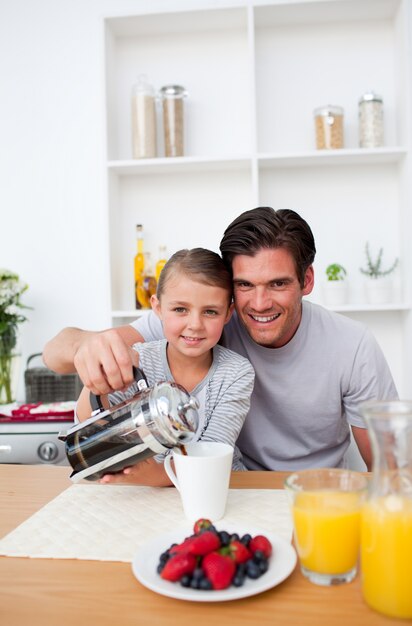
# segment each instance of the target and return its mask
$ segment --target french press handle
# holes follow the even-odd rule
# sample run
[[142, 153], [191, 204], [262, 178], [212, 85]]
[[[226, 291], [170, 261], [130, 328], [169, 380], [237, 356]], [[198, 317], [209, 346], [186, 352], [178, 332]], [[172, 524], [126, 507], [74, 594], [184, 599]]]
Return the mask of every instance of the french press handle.
[[[139, 390], [146, 389], [148, 388], [148, 382], [143, 370], [135, 366], [133, 366], [134, 379], [138, 386]], [[92, 413], [103, 411], [105, 410], [102, 403], [100, 395], [96, 395], [90, 392], [90, 402], [92, 410]]]

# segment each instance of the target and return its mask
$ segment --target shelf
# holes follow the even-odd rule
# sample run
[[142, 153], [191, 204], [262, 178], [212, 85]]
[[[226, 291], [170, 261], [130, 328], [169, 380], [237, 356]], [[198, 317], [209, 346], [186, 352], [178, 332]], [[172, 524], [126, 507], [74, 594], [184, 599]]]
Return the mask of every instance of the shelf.
[[[261, 154], [257, 155], [258, 164], [263, 169], [273, 168], [322, 166], [335, 165], [333, 166], [360, 164], [383, 164], [400, 162], [405, 156], [407, 152], [406, 148], [398, 147], [385, 147], [374, 149], [313, 150], [307, 152], [284, 154], [286, 153]], [[252, 157], [247, 155], [239, 157], [190, 157], [162, 158], [135, 160], [114, 160], [108, 162], [108, 169], [120, 176], [159, 174], [165, 174], [215, 171], [246, 170], [251, 167]]]
[[108, 169], [120, 176], [170, 174], [184, 172], [184, 173], [218, 171], [243, 170], [245, 171], [251, 167], [251, 162], [249, 156], [239, 157], [211, 158], [207, 157], [186, 157], [160, 158], [136, 160], [116, 160], [108, 162]]
[[296, 167], [327, 166], [331, 165], [336, 166], [344, 165], [373, 164], [383, 164], [400, 162], [404, 158], [407, 153], [407, 149], [400, 147], [384, 147], [373, 149], [355, 149], [315, 150], [306, 152], [285, 154], [286, 153], [262, 154], [258, 155], [258, 160], [260, 167], [264, 169], [269, 168]]
[[303, 25], [341, 21], [362, 21], [381, 20], [393, 18], [400, 4], [400, 0], [355, 0], [327, 2], [318, 1], [309, 3], [304, 0], [299, 2], [271, 4], [263, 1], [261, 6], [254, 6], [256, 28], [266, 28], [270, 26], [288, 25], [292, 24]]

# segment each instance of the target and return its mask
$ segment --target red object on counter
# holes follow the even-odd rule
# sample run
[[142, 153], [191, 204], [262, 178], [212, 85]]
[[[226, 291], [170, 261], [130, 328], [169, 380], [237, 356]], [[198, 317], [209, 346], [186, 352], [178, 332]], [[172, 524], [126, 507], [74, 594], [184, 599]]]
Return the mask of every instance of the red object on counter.
[[10, 413], [0, 413], [0, 421], [5, 423], [14, 422], [33, 422], [40, 421], [44, 422], [51, 421], [73, 421], [75, 402], [55, 402], [57, 403], [45, 404], [40, 403], [30, 404], [23, 404], [11, 410]]

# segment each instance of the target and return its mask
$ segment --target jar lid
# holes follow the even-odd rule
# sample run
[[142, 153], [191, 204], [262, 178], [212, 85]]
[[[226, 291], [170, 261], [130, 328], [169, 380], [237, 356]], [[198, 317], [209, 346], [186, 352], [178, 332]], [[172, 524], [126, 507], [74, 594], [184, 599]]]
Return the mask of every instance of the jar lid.
[[364, 94], [363, 94], [359, 100], [359, 103], [366, 101], [374, 101], [382, 103], [383, 101], [381, 96], [371, 91]]
[[332, 116], [343, 115], [345, 110], [341, 107], [337, 105], [325, 105], [314, 109], [313, 113], [315, 117], [320, 116], [327, 117]]
[[162, 97], [173, 98], [182, 98], [188, 95], [186, 90], [183, 86], [177, 85], [169, 85], [163, 86], [160, 90], [160, 94]]
[[154, 95], [155, 91], [152, 85], [149, 83], [148, 78], [145, 74], [138, 75], [137, 82], [133, 85], [133, 89], [134, 93]]

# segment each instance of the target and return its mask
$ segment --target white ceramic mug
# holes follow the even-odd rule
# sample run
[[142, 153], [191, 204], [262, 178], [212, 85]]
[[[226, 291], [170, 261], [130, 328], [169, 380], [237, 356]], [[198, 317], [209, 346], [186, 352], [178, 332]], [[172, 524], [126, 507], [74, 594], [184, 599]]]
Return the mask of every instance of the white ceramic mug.
[[[233, 456], [233, 447], [224, 443], [200, 441], [184, 445], [188, 455], [183, 454], [181, 450], [175, 448], [173, 453], [167, 456], [164, 463], [165, 470], [168, 476], [180, 493], [185, 516], [192, 522], [200, 518], [207, 518], [214, 522], [222, 518], [225, 513]], [[175, 473], [170, 464], [173, 456]]]

